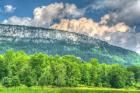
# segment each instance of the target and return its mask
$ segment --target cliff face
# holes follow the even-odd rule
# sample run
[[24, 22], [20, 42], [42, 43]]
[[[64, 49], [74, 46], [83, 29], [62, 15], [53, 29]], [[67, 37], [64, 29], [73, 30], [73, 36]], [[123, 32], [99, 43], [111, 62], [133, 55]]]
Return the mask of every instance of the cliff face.
[[57, 30], [51, 29], [38, 28], [36, 27], [19, 26], [13, 25], [15, 26], [9, 25], [0, 25], [0, 52], [2, 53], [8, 49], [21, 50], [25, 51], [27, 53], [43, 52], [48, 54], [51, 55], [74, 55], [82, 59], [83, 60], [88, 60], [92, 58], [98, 58], [101, 63], [107, 63], [111, 64], [114, 63], [118, 63], [124, 65], [140, 65], [140, 57], [137, 53], [118, 47], [111, 45], [105, 42], [88, 36], [75, 33]]

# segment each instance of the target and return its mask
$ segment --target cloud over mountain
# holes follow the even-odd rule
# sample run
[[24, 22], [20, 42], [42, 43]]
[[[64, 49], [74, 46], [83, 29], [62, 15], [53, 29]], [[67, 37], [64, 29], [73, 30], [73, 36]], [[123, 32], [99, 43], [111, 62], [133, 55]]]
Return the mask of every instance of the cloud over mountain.
[[[140, 17], [140, 1], [138, 0], [132, 0], [129, 2], [126, 0], [104, 0], [103, 2], [99, 1], [93, 5], [88, 6], [89, 8], [78, 8], [75, 4], [61, 3], [53, 3], [46, 6], [36, 7], [33, 12], [33, 16], [32, 18], [28, 17], [21, 17], [13, 16], [8, 18], [1, 22], [1, 23], [8, 24], [22, 25], [33, 26], [41, 27], [58, 29], [63, 30], [70, 31], [78, 33], [80, 33], [95, 37], [106, 41], [111, 44], [115, 45], [132, 50], [139, 52], [140, 52], [140, 40], [139, 35], [140, 37], [140, 32], [136, 32], [131, 28], [136, 25], [134, 24], [140, 23], [139, 19]], [[105, 7], [109, 7], [109, 8], [114, 10], [114, 11], [103, 16], [99, 22], [94, 21], [94, 19], [88, 18], [85, 17], [85, 15], [86, 9], [92, 8], [93, 10], [96, 9], [97, 10]]]
[[75, 19], [70, 20], [66, 19], [62, 19], [60, 23], [52, 25], [52, 27], [51, 28], [63, 30], [69, 31], [73, 32], [82, 33], [92, 36], [103, 36], [105, 33], [110, 32], [125, 32], [129, 30], [129, 27], [124, 23], [123, 22], [119, 23], [116, 24], [112, 26], [108, 26], [108, 24], [107, 24], [110, 17], [108, 16], [110, 15], [104, 15], [106, 16], [102, 17], [100, 22], [96, 22], [91, 19], [84, 18], [84, 17], [77, 20]]
[[110, 15], [106, 14], [108, 15], [103, 16], [99, 22], [96, 22], [91, 19], [83, 18], [77, 19], [79, 20], [74, 19], [70, 20], [66, 19], [62, 19], [60, 23], [52, 25], [51, 28], [56, 29], [58, 29], [68, 31], [79, 33], [86, 34], [86, 35], [95, 37], [100, 39], [106, 41], [111, 44], [125, 48], [135, 51], [139, 53], [140, 47], [139, 48], [140, 44], [140, 37], [139, 39], [140, 33], [138, 33], [134, 32], [132, 28], [131, 28], [123, 22], [119, 22], [113, 25], [109, 26], [109, 24], [108, 24], [110, 20]]

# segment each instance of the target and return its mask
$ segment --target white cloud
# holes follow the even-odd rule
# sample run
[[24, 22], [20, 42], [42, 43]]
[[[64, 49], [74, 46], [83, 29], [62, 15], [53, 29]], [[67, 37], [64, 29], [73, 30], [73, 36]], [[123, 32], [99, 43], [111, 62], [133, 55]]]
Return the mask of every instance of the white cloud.
[[14, 16], [13, 17], [9, 17], [11, 18], [5, 20], [1, 23], [6, 24], [20, 25], [32, 26], [32, 19], [28, 17], [24, 17], [22, 18]]
[[[99, 38], [106, 41], [111, 44], [112, 44], [125, 48], [139, 52], [140, 50], [140, 32], [130, 31], [128, 30], [133, 30], [125, 23], [130, 23], [135, 20], [137, 21], [135, 22], [140, 22], [137, 18], [138, 18], [140, 13], [138, 12], [140, 11], [139, 6], [139, 2], [135, 0], [131, 0], [130, 3], [126, 0], [104, 0], [102, 3], [100, 2], [96, 4], [96, 7], [92, 6], [92, 8], [96, 8], [97, 9], [101, 8], [106, 7], [118, 8], [119, 11], [115, 11], [114, 13], [108, 14], [102, 17], [100, 22], [95, 22], [94, 20], [86, 18], [83, 17], [86, 10], [84, 9], [79, 9], [73, 4], [54, 3], [47, 6], [38, 7], [34, 9], [33, 13], [34, 17], [33, 18], [25, 17], [18, 17], [14, 16], [7, 19], [2, 22], [2, 23], [7, 24], [24, 25], [33, 26], [38, 26], [48, 28], [49, 28], [51, 24], [52, 29], [53, 28], [64, 30], [72, 31], [75, 32], [85, 34]], [[59, 24], [54, 24], [53, 22], [56, 18], [58, 20], [62, 19]], [[115, 24], [111, 26], [107, 25], [110, 20], [115, 22]], [[64, 19], [66, 18], [70, 18], [73, 20], [68, 19]]]
[[4, 7], [4, 11], [7, 13], [14, 12], [16, 8], [11, 5], [5, 5]]
[[[103, 39], [111, 44], [121, 47], [129, 49], [137, 52], [138, 48], [139, 48], [138, 45], [139, 43], [140, 45], [139, 41], [140, 43], [140, 39], [137, 38], [140, 37], [136, 34], [140, 34], [140, 33], [137, 33], [129, 31], [127, 32], [121, 33], [121, 32], [107, 33], [103, 36], [105, 37], [102, 37]], [[107, 37], [111, 38], [108, 40], [105, 38]]]
[[70, 20], [66, 19], [62, 19], [60, 23], [52, 25], [51, 28], [57, 29], [64, 30], [72, 32], [80, 33], [85, 34], [89, 36], [92, 36], [100, 39], [106, 41], [111, 44], [128, 49], [138, 52], [140, 51], [140, 31], [139, 33], [134, 31], [129, 26], [122, 22], [118, 22], [118, 23], [111, 26], [108, 26], [108, 23], [110, 19], [110, 16], [108, 15], [106, 15], [102, 17], [100, 22], [96, 22], [91, 19], [83, 18], [77, 19], [79, 20], [74, 19]]
[[139, 19], [140, 17], [140, 0], [128, 0], [130, 1], [126, 0], [104, 0], [102, 1], [103, 0], [99, 1], [95, 4], [93, 4], [89, 7], [93, 7], [92, 8], [97, 10], [100, 9], [109, 7], [107, 8], [111, 9], [115, 11], [111, 13], [112, 17], [112, 18], [114, 21], [115, 22], [123, 21], [129, 25], [134, 25], [140, 23]]
[[79, 9], [75, 6], [77, 5], [71, 4], [66, 4], [65, 7], [64, 12], [67, 16], [71, 16], [75, 18], [83, 16], [85, 11], [84, 9], [82, 10], [83, 9]]
[[[34, 17], [33, 18], [25, 17], [23, 18], [14, 16], [7, 19], [2, 22], [3, 23], [11, 24], [24, 25], [29, 25], [27, 24], [34, 26], [46, 27], [46, 28], [50, 26], [56, 18], [57, 19], [59, 20], [59, 19], [67, 17], [76, 18], [80, 17], [84, 15], [84, 10], [80, 9], [79, 9], [73, 4], [68, 4], [58, 3], [54, 3], [52, 4], [51, 4], [47, 6], [38, 7], [34, 9], [33, 13]], [[7, 13], [10, 9], [8, 10], [7, 8]]]
[[106, 16], [102, 17], [100, 22], [96, 22], [91, 19], [84, 18], [84, 17], [77, 20], [75, 19], [70, 20], [66, 19], [62, 19], [60, 23], [52, 25], [51, 28], [63, 30], [69, 31], [73, 32], [82, 33], [92, 36], [100, 36], [100, 37], [104, 35], [107, 32], [125, 32], [129, 30], [129, 25], [128, 27], [125, 23], [121, 22], [116, 24], [112, 26], [108, 26], [107, 24], [110, 17], [108, 16], [110, 15], [104, 15]]
[[34, 13], [34, 17], [35, 25], [40, 26], [44, 26], [52, 24], [54, 19], [60, 19], [66, 17], [70, 17], [74, 18], [81, 17], [84, 13], [83, 11], [79, 9], [73, 4], [68, 4], [58, 3], [54, 3], [47, 6], [44, 6], [35, 8]]
[[34, 19], [33, 19], [36, 26], [46, 26], [47, 24], [47, 26], [51, 24], [52, 24], [52, 23], [54, 19], [63, 17], [63, 11], [64, 7], [63, 3], [53, 3], [55, 4], [51, 4], [47, 6], [38, 7], [34, 9], [34, 14], [33, 12], [34, 16]]

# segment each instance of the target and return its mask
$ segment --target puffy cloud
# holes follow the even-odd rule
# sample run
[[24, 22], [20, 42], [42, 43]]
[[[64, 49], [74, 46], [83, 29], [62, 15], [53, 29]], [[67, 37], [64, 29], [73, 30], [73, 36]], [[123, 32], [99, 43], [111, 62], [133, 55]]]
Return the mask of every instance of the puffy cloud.
[[107, 33], [102, 37], [102, 39], [110, 43], [111, 44], [121, 47], [125, 48], [138, 52], [140, 41], [139, 37], [140, 33], [137, 33], [129, 31], [127, 32], [122, 32], [124, 33], [121, 32]]
[[14, 12], [16, 8], [11, 5], [5, 5], [4, 7], [4, 11], [7, 13]]
[[57, 19], [59, 20], [59, 19], [67, 17], [76, 18], [80, 17], [84, 15], [84, 10], [80, 9], [79, 9], [73, 4], [68, 4], [58, 3], [55, 3], [51, 4], [47, 6], [38, 7], [34, 9], [33, 13], [34, 17], [32, 18], [27, 17], [21, 18], [23, 17], [18, 17], [14, 16], [7, 19], [2, 22], [3, 23], [11, 24], [26, 25], [38, 26], [42, 27], [46, 27], [46, 28], [50, 26], [53, 22], [53, 21]]
[[135, 51], [139, 53], [140, 49], [140, 33], [133, 31], [133, 29], [132, 29], [124, 23], [122, 22], [120, 22], [111, 26], [108, 25], [109, 20], [110, 22], [110, 16], [108, 15], [106, 15], [102, 17], [100, 22], [96, 22], [91, 19], [84, 18], [68, 20], [69, 19], [62, 19], [60, 23], [55, 24], [51, 26], [51, 28], [63, 30], [73, 32], [85, 34], [89, 36], [92, 36], [108, 42], [108, 43], [121, 47]]
[[[140, 25], [140, 20], [139, 22], [140, 14], [140, 0], [129, 0], [131, 1], [125, 0], [105, 0], [103, 1], [99, 1], [95, 4], [93, 4], [89, 7], [92, 7], [92, 9], [101, 10], [99, 9], [107, 8], [112, 10], [114, 11], [109, 14], [110, 15], [110, 19], [113, 23], [124, 22], [131, 27], [135, 27], [134, 31], [133, 29], [128, 29], [132, 31], [129, 31], [124, 33], [114, 32], [116, 33], [111, 33], [105, 34], [103, 38], [108, 42], [112, 44], [120, 46], [124, 48], [129, 48], [127, 49], [133, 50], [139, 53], [140, 53], [140, 32], [136, 30], [140, 30], [140, 27], [136, 25]], [[123, 27], [121, 28], [119, 29], [126, 29]], [[120, 27], [119, 25], [118, 27]]]
[[[7, 19], [2, 22], [2, 23], [7, 24], [24, 25], [35, 26], [39, 26], [41, 27], [58, 29], [68, 31], [85, 34], [91, 36], [104, 40], [111, 44], [115, 45], [132, 50], [137, 51], [139, 54], [140, 50], [140, 33], [138, 32], [133, 31], [126, 23], [128, 24], [136, 22], [134, 23], [136, 23], [140, 22], [138, 19], [140, 14], [139, 4], [140, 1], [134, 0], [129, 2], [126, 0], [105, 0], [101, 2], [99, 1], [96, 5], [96, 7], [92, 6], [93, 9], [99, 9], [105, 7], [111, 7], [115, 9], [117, 9], [119, 10], [112, 13], [104, 15], [106, 16], [101, 17], [101, 20], [98, 22], [96, 22], [92, 19], [90, 19], [83, 17], [85, 12], [87, 8], [83, 9], [79, 9], [73, 4], [54, 3], [47, 6], [38, 7], [34, 9], [33, 16], [33, 18], [25, 17], [18, 17], [14, 16]], [[53, 24], [54, 20], [59, 20], [62, 19], [60, 22], [61, 23]], [[66, 19], [66, 18], [70, 18], [71, 19]], [[111, 20], [111, 24], [110, 26], [110, 22]], [[51, 24], [51, 28], [50, 26]]]
[[102, 17], [101, 18], [100, 24], [107, 24], [110, 19], [111, 16], [108, 14], [107, 14]]
[[121, 22], [116, 24], [112, 26], [108, 26], [107, 24], [109, 19], [110, 19], [109, 15], [104, 15], [106, 16], [102, 17], [100, 22], [96, 22], [91, 19], [84, 18], [84, 17], [77, 20], [75, 19], [70, 20], [66, 19], [62, 19], [60, 23], [52, 25], [51, 28], [63, 30], [75, 32], [79, 33], [83, 33], [91, 36], [103, 36], [105, 33], [110, 32], [125, 32], [129, 30], [129, 28], [125, 23]]
[[32, 19], [28, 17], [24, 17], [22, 18], [14, 16], [12, 17], [10, 17], [7, 21], [7, 19], [2, 22], [3, 24], [7, 24], [18, 25], [22, 25], [31, 26], [32, 24]]
[[103, 1], [97, 1], [97, 2], [93, 4], [92, 3], [90, 7], [92, 7], [94, 9], [98, 9], [108, 7], [117, 8], [119, 8], [117, 7], [122, 8], [123, 4], [125, 6], [126, 3], [127, 5], [126, 1], [128, 0], [114, 0], [116, 1], [112, 0], [105, 0]]
[[33, 20], [35, 21], [35, 25], [37, 26], [41, 26], [50, 25], [52, 23], [53, 19], [60, 18], [63, 16], [62, 14], [64, 7], [63, 3], [53, 3], [55, 4], [51, 4], [47, 6], [38, 7], [34, 9], [34, 14], [33, 12], [34, 16], [34, 19]]
[[79, 9], [75, 6], [77, 5], [71, 4], [66, 4], [65, 7], [64, 12], [64, 16], [66, 13], [67, 16], [71, 16], [75, 18], [83, 16], [85, 11], [84, 9]]
[[55, 4], [51, 4], [47, 6], [43, 6], [41, 7], [35, 8], [34, 13], [34, 19], [35, 25], [40, 26], [44, 26], [52, 24], [53, 20], [58, 19], [64, 18], [65, 17], [69, 17], [74, 18], [81, 17], [84, 13], [84, 11], [79, 9], [73, 4], [69, 4], [57, 3], [53, 3]]
[[93, 4], [89, 7], [92, 7], [92, 9], [96, 9], [96, 10], [104, 8], [108, 8], [113, 10], [113, 12], [109, 14], [112, 15], [112, 21], [113, 19], [115, 23], [116, 22], [123, 21], [129, 25], [133, 26], [137, 24], [140, 24], [140, 21], [138, 20], [140, 17], [140, 0], [129, 0], [131, 1], [125, 0], [104, 0], [102, 1], [103, 0], [99, 1], [95, 4]]

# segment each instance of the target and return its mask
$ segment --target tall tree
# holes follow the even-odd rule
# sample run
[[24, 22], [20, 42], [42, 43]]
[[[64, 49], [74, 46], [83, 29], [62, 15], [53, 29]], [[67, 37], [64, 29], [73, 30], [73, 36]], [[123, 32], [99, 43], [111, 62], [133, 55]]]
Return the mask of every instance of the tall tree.
[[126, 84], [127, 76], [127, 74], [126, 71], [127, 73], [126, 69], [119, 65], [112, 65], [109, 75], [110, 77], [110, 83], [112, 87], [117, 88], [121, 88], [125, 86]]
[[129, 72], [130, 71], [134, 73], [135, 81], [138, 83], [140, 83], [140, 66], [131, 66], [127, 68]]
[[33, 57], [32, 55], [29, 62], [32, 69], [32, 72], [34, 72], [36, 76], [36, 80], [38, 81], [41, 76], [41, 74], [43, 70], [44, 64], [45, 66], [45, 55], [41, 53], [36, 53], [38, 54], [34, 54]]

